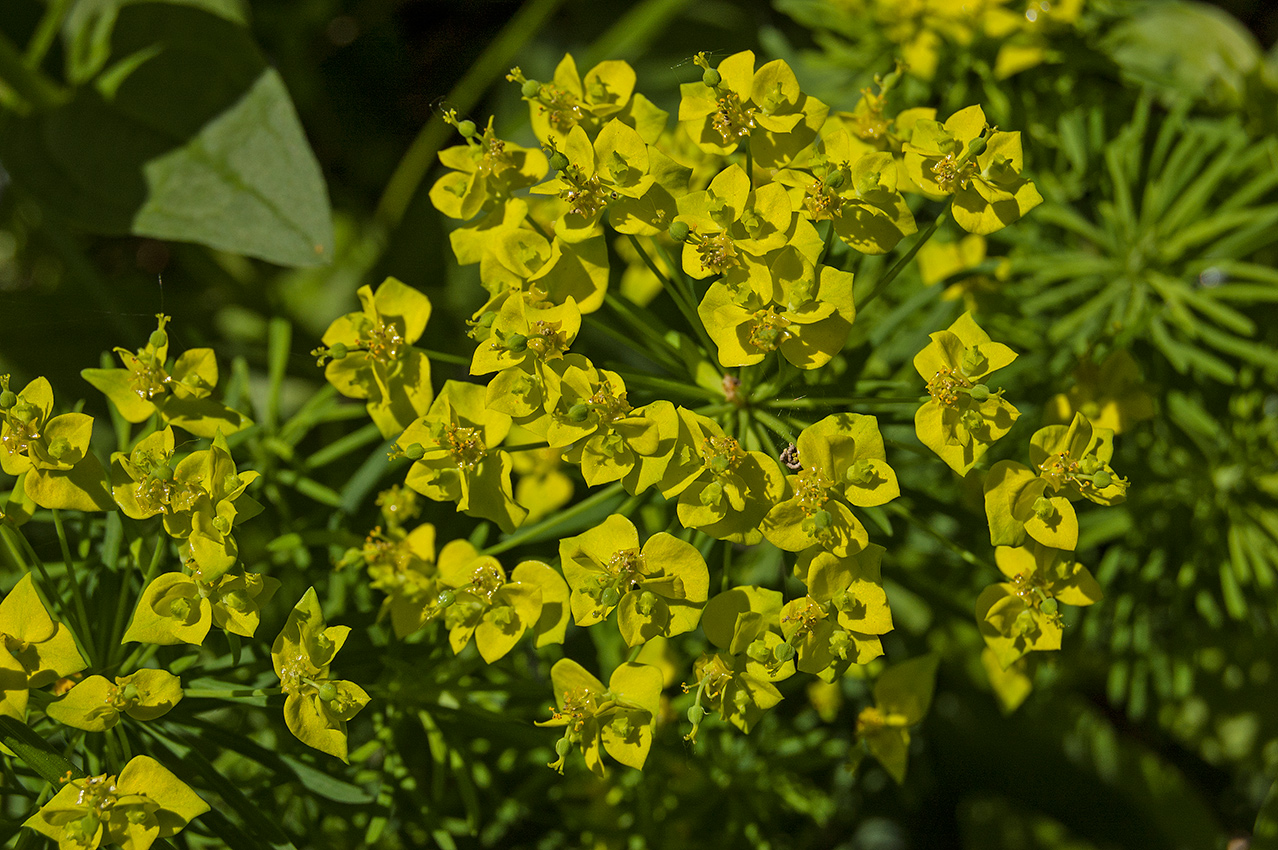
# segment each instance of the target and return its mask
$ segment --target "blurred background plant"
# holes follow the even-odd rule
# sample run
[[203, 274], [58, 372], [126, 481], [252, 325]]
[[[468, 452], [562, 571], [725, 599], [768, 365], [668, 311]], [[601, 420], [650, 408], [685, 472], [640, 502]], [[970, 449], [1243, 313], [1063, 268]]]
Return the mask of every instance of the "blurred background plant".
[[[1034, 0], [963, 5], [932, 0], [837, 0], [464, 3], [322, 0], [160, 2], [7, 0], [0, 17], [0, 369], [21, 384], [38, 374], [105, 417], [106, 405], [77, 375], [116, 345], [138, 345], [162, 310], [182, 347], [211, 346], [231, 368], [228, 403], [243, 399], [259, 424], [236, 450], [262, 476], [267, 515], [237, 531], [243, 562], [284, 582], [266, 619], [276, 625], [307, 586], [316, 584], [330, 620], [355, 627], [342, 661], [378, 684], [373, 702], [353, 727], [349, 769], [287, 741], [257, 714], [182, 703], [169, 719], [188, 733], [169, 745], [202, 793], [221, 796], [223, 817], [174, 839], [197, 847], [245, 834], [264, 846], [686, 847], [715, 843], [764, 847], [1217, 848], [1250, 832], [1278, 770], [1278, 162], [1278, 24], [1266, 4]], [[390, 482], [377, 429], [350, 430], [308, 353], [333, 318], [353, 309], [355, 289], [391, 274], [430, 295], [435, 382], [464, 377], [471, 347], [464, 323], [485, 298], [476, 267], [453, 262], [445, 223], [425, 197], [453, 131], [441, 118], [448, 107], [479, 122], [493, 113], [499, 136], [532, 145], [527, 108], [504, 75], [513, 64], [545, 80], [566, 50], [583, 69], [606, 57], [630, 61], [647, 96], [674, 113], [680, 84], [701, 78], [693, 53], [747, 49], [788, 61], [810, 95], [850, 113], [867, 85], [906, 62], [891, 108], [984, 106], [991, 124], [1022, 131], [1027, 167], [1046, 202], [1015, 227], [981, 238], [945, 226], [911, 268], [863, 309], [832, 369], [845, 381], [913, 381], [912, 354], [966, 308], [1022, 355], [1007, 371], [1023, 416], [989, 459], [1017, 458], [1035, 429], [1082, 412], [1120, 433], [1113, 464], [1133, 481], [1126, 504], [1084, 516], [1077, 553], [1106, 591], [1102, 602], [1069, 615], [1062, 652], [987, 669], [972, 613], [991, 556], [977, 490], [934, 463], [898, 464], [909, 510], [881, 512], [876, 538], [889, 549], [885, 583], [898, 629], [883, 639], [889, 660], [938, 651], [942, 662], [932, 710], [913, 736], [909, 776], [901, 787], [873, 763], [848, 771], [856, 714], [872, 697], [859, 676], [792, 692], [747, 735], [716, 725], [685, 746], [673, 708], [643, 772], [554, 774], [550, 737], [530, 724], [545, 719], [551, 692], [532, 650], [490, 667], [417, 635], [398, 642], [373, 622], [378, 602], [360, 571], [330, 566], [379, 521], [373, 493]], [[892, 457], [918, 450], [910, 418], [880, 413]], [[446, 505], [420, 504], [420, 517], [460, 538], [478, 526]], [[776, 581], [775, 556], [737, 553], [742, 580]], [[575, 651], [615, 666], [621, 645], [579, 636]], [[862, 257], [855, 272], [869, 281], [896, 258]], [[240, 686], [229, 655], [203, 667]], [[678, 327], [675, 303], [658, 297], [650, 307]], [[669, 659], [671, 682], [690, 678]]]

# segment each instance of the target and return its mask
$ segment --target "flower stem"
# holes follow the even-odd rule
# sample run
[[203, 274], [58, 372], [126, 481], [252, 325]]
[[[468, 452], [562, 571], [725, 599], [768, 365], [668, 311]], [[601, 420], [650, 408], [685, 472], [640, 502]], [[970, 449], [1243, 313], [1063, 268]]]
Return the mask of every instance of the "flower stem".
[[73, 563], [68, 539], [59, 509], [51, 510], [60, 547], [70, 582], [79, 626], [83, 634], [81, 648], [91, 662], [96, 655], [96, 649], [91, 626], [78, 573]]
[[946, 208], [939, 213], [937, 217], [926, 230], [922, 232], [909, 250], [881, 277], [875, 282], [867, 295], [857, 301], [856, 306], [858, 311], [862, 310], [883, 292], [886, 288], [913, 260], [918, 251], [931, 237], [946, 218], [949, 210], [948, 203]]
[[782, 420], [764, 410], [756, 408], [752, 410], [752, 416], [769, 429], [788, 442], [792, 443], [796, 441], [795, 433]]
[[270, 687], [272, 688], [240, 689], [204, 689], [198, 688], [184, 689], [183, 696], [187, 698], [205, 698], [230, 700], [260, 698], [284, 694], [282, 687]]
[[554, 516], [519, 531], [483, 550], [480, 555], [495, 555], [538, 538], [561, 527], [569, 525], [578, 518], [623, 492], [622, 482], [616, 482], [567, 509], [558, 513]]
[[916, 405], [920, 403], [919, 397], [910, 397], [888, 398], [872, 397], [802, 397], [790, 400], [782, 399], [775, 399], [764, 402], [762, 406], [774, 409], [805, 409], [870, 404], [909, 404]]

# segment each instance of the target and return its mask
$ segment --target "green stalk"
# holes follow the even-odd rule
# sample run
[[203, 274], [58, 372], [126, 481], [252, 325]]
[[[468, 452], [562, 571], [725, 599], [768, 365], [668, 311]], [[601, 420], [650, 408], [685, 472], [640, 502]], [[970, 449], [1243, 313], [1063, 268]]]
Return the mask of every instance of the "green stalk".
[[[678, 271], [674, 277], [667, 277], [656, 265], [635, 236], [632, 234], [627, 237], [649, 269], [656, 275], [673, 299], [688, 323], [699, 338], [707, 357], [716, 349], [696, 312], [696, 294], [689, 288], [685, 291], [682, 287], [683, 277]], [[714, 366], [722, 375], [722, 370], [718, 365], [717, 359], [713, 359]], [[675, 283], [675, 276], [679, 279], [680, 283]], [[671, 267], [676, 268], [672, 262]]]
[[[495, 78], [500, 77], [527, 42], [531, 40], [562, 4], [564, 0], [529, 0], [511, 18], [444, 100], [462, 116], [474, 109]], [[435, 114], [419, 132], [400, 161], [389, 181], [378, 204], [374, 218], [388, 228], [399, 224], [427, 174], [434, 164], [436, 155], [454, 130]]]
[[796, 437], [793, 431], [780, 419], [764, 410], [754, 408], [751, 412], [753, 417], [769, 429], [788, 442], [792, 443], [796, 442]]
[[[128, 596], [125, 592], [126, 584], [121, 584], [115, 617], [112, 628], [110, 642], [106, 648], [108, 666], [115, 661], [116, 657], [123, 652], [122, 638], [124, 631], [124, 620]], [[145, 590], [158, 574], [166, 544], [162, 535], [157, 535], [155, 542], [155, 547], [141, 585], [141, 593]]]
[[58, 34], [67, 11], [73, 0], [49, 0], [47, 9], [42, 17], [36, 30], [28, 44], [25, 55], [25, 64], [30, 68], [38, 70]]
[[802, 397], [793, 400], [775, 399], [763, 402], [762, 407], [777, 409], [806, 409], [869, 404], [908, 404], [917, 405], [921, 400], [917, 397], [888, 398], [878, 397]]
[[382, 441], [381, 431], [375, 423], [370, 423], [357, 430], [325, 446], [306, 459], [304, 465], [308, 470], [322, 467], [340, 458], [369, 444]]
[[711, 390], [692, 384], [662, 378], [623, 371], [618, 371], [625, 383], [656, 390], [662, 390], [690, 397], [700, 398], [715, 402], [722, 401], [722, 395]]
[[995, 573], [999, 572], [997, 567], [957, 544], [952, 540], [936, 531], [927, 523], [917, 517], [905, 506], [895, 503], [891, 503], [885, 506], [888, 511], [900, 517], [952, 551], [968, 564], [986, 569]]
[[932, 236], [948, 215], [948, 204], [946, 209], [942, 210], [931, 224], [919, 237], [908, 251], [878, 280], [874, 283], [869, 294], [857, 301], [856, 306], [858, 311], [862, 310], [883, 292], [886, 288], [913, 260], [918, 251]]
[[[83, 634], [81, 649], [91, 662], [96, 655], [96, 649], [91, 626], [78, 573], [73, 564], [68, 538], [58, 509], [51, 509], [58, 539], [69, 579], [70, 579], [78, 624]], [[79, 638], [76, 643], [81, 643]]]
[[[25, 573], [31, 573], [33, 563], [42, 578], [43, 588], [37, 583], [37, 593], [48, 608], [52, 608], [62, 620], [67, 619], [66, 610], [60, 595], [55, 595], [52, 600], [54, 604], [50, 606], [50, 601], [46, 596], [46, 592], [53, 593], [56, 587], [46, 569], [44, 564], [19, 529], [0, 525], [0, 538], [3, 538], [11, 555]], [[25, 553], [18, 551], [9, 535], [11, 531], [16, 536], [24, 549]]]
[[40, 109], [50, 109], [56, 106], [65, 98], [65, 94], [59, 86], [28, 64], [19, 50], [4, 34], [0, 32], [0, 77], [27, 105]]
[[206, 698], [230, 700], [259, 698], [280, 695], [284, 693], [282, 687], [272, 687], [270, 688], [242, 689], [184, 689], [183, 696], [189, 698]]
[[481, 551], [481, 555], [496, 555], [560, 527], [568, 525], [579, 517], [611, 499], [623, 491], [622, 482], [616, 482], [571, 507], [534, 525], [516, 532], [504, 539]]

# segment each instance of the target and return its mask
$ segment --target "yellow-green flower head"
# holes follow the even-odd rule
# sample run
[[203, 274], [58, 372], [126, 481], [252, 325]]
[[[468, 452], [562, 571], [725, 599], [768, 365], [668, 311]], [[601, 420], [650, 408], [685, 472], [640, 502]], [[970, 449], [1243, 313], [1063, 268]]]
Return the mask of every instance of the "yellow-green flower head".
[[[782, 634], [780, 616], [783, 598], [779, 592], [753, 586], [743, 586], [718, 594], [707, 603], [702, 616], [702, 628], [708, 640], [721, 651], [705, 652], [694, 664], [695, 682], [683, 684], [685, 691], [697, 690], [693, 706], [717, 710], [723, 718], [747, 733], [765, 711], [778, 703], [783, 696], [773, 683], [791, 677], [795, 671], [795, 653]], [[689, 739], [694, 740], [699, 720], [695, 720]]]
[[[70, 413], [53, 416], [53, 391], [47, 379], [39, 376], [13, 396], [11, 405], [0, 410], [0, 469], [12, 476], [24, 475], [23, 491], [39, 507], [88, 511], [110, 510], [111, 502], [106, 485], [106, 474], [97, 458], [89, 450], [93, 418], [83, 413]], [[10, 392], [8, 374], [0, 376], [0, 390]]]
[[403, 638], [419, 629], [426, 621], [426, 613], [441, 589], [435, 562], [435, 528], [429, 524], [423, 524], [408, 532], [393, 528], [384, 533], [380, 527], [369, 533], [359, 554], [366, 566], [371, 586], [387, 594], [380, 616], [389, 615], [397, 637]]
[[997, 547], [995, 551], [997, 567], [1010, 581], [986, 588], [977, 599], [976, 618], [982, 635], [1003, 670], [1029, 652], [1058, 650], [1061, 645], [1063, 623], [1057, 603], [1079, 606], [1089, 605], [1102, 599], [1101, 588], [1089, 571], [1074, 560], [1073, 553], [1044, 546], [1034, 541], [1030, 547]]
[[[175, 438], [171, 427], [166, 427], [141, 439], [127, 455], [119, 451], [112, 455], [111, 478], [112, 494], [119, 508], [132, 519], [142, 520], [159, 515], [189, 514], [205, 494], [196, 482], [188, 480], [180, 482], [176, 480], [173, 464], [175, 449]], [[188, 522], [182, 522], [180, 526], [183, 531], [187, 530]]]
[[641, 547], [636, 526], [623, 516], [613, 515], [598, 526], [579, 535], [561, 540], [559, 548], [562, 569], [572, 591], [570, 601], [574, 622], [581, 627], [602, 622], [614, 608], [618, 610], [618, 625], [628, 646], [634, 646], [658, 636], [667, 637], [691, 631], [696, 626], [708, 594], [708, 570], [697, 548], [663, 531], [651, 536]]
[[884, 548], [875, 544], [870, 544], [850, 557], [842, 558], [815, 547], [800, 554], [795, 570], [809, 588], [808, 596], [789, 604], [783, 610], [781, 620], [783, 634], [798, 650], [800, 671], [814, 673], [829, 681], [842, 674], [848, 663], [864, 664], [883, 654], [880, 636], [893, 629], [892, 617], [881, 579], [881, 561]]
[[772, 508], [763, 521], [762, 532], [773, 544], [790, 551], [800, 551], [817, 545], [843, 559], [858, 552], [868, 544], [868, 534], [849, 506], [868, 507], [881, 505], [897, 497], [900, 491], [895, 472], [888, 464], [877, 422], [873, 416], [845, 413], [831, 415], [803, 430], [796, 443], [801, 471], [787, 477], [787, 498]]
[[209, 810], [209, 806], [196, 793], [153, 758], [141, 754], [128, 762], [118, 776], [102, 775], [64, 780], [62, 789], [37, 812], [22, 824], [57, 842], [59, 850], [93, 850], [103, 844], [117, 845], [127, 850], [147, 850], [158, 838], [168, 838], [180, 832], [188, 823]]
[[597, 369], [588, 364], [570, 365], [562, 372], [559, 402], [551, 412], [545, 437], [552, 447], [565, 448], [564, 460], [581, 466], [582, 475], [591, 487], [624, 479], [628, 490], [639, 492], [655, 483], [660, 476], [662, 433], [673, 434], [678, 426], [674, 405], [665, 401], [658, 401], [639, 409], [632, 408], [627, 399], [627, 391], [620, 376], [607, 370]]
[[432, 204], [442, 213], [450, 218], [468, 220], [482, 211], [489, 211], [507, 202], [513, 192], [533, 185], [546, 176], [549, 167], [545, 155], [537, 148], [526, 148], [497, 138], [494, 134], [491, 117], [483, 131], [466, 139], [466, 143], [439, 151], [439, 158], [442, 164], [453, 170], [442, 177], [432, 186], [429, 194]]
[[260, 610], [273, 596], [280, 585], [277, 579], [252, 573], [241, 575], [225, 574], [208, 583], [180, 573], [167, 573], [157, 577], [143, 590], [123, 640], [162, 645], [188, 644], [201, 645], [212, 626], [245, 637], [253, 637], [260, 622]]
[[821, 141], [822, 155], [809, 164], [811, 172], [788, 169], [778, 172], [775, 179], [788, 187], [792, 204], [800, 215], [812, 221], [832, 221], [837, 236], [846, 244], [862, 253], [881, 254], [892, 250], [901, 239], [918, 231], [914, 218], [898, 189], [898, 166], [891, 153], [862, 153], [853, 142], [848, 130], [838, 130]]
[[571, 297], [561, 306], [534, 307], [521, 298], [507, 298], [492, 322], [488, 340], [477, 345], [471, 364], [472, 376], [500, 372], [488, 385], [485, 404], [491, 409], [516, 418], [528, 417], [544, 408], [553, 408], [559, 396], [559, 378], [552, 366], [566, 354], [580, 329], [582, 315]]
[[921, 442], [939, 456], [959, 475], [965, 475], [993, 443], [1006, 434], [1019, 415], [1019, 411], [1002, 398], [1002, 391], [991, 391], [986, 382], [990, 374], [1014, 361], [1017, 355], [1004, 344], [993, 342], [968, 314], [964, 313], [948, 330], [931, 334], [931, 343], [914, 357], [915, 368], [927, 383], [928, 399], [915, 414], [916, 432]]
[[[700, 81], [680, 85], [681, 99], [678, 120], [701, 149], [708, 153], [726, 155], [747, 144], [756, 166], [763, 169], [785, 167], [814, 141], [828, 114], [828, 106], [802, 92], [792, 69], [783, 60], [775, 60], [754, 71], [755, 55], [750, 51], [743, 51], [726, 58]], [[697, 54], [696, 63], [708, 72], [712, 70], [704, 54]]]
[[985, 115], [978, 105], [954, 113], [944, 124], [924, 119], [915, 123], [910, 142], [903, 146], [905, 167], [910, 177], [925, 195], [936, 198], [954, 195], [953, 214], [956, 223], [971, 233], [986, 235], [1011, 224], [1043, 201], [1031, 181], [1022, 177], [1023, 155], [1019, 132], [992, 132], [987, 137]]
[[750, 264], [743, 278], [735, 274], [710, 286], [697, 311], [716, 346], [719, 362], [726, 368], [760, 363], [771, 351], [779, 351], [786, 360], [800, 369], [811, 370], [826, 364], [843, 348], [855, 316], [852, 273], [826, 266], [817, 267], [796, 248], [788, 245], [770, 255], [768, 264]]
[[29, 689], [42, 687], [58, 679], [84, 669], [87, 663], [77, 648], [74, 638], [66, 627], [52, 619], [36, 591], [31, 574], [22, 577], [13, 588], [0, 602], [0, 713], [24, 721]]
[[49, 716], [63, 724], [93, 732], [101, 732], [116, 726], [122, 712], [135, 720], [147, 721], [163, 716], [181, 700], [183, 694], [179, 678], [167, 671], [155, 669], [143, 669], [129, 675], [116, 677], [113, 682], [100, 675], [91, 676], [78, 683], [63, 697], [47, 706], [46, 711]]
[[340, 317], [329, 326], [322, 339], [325, 347], [316, 350], [322, 364], [327, 359], [325, 378], [346, 397], [366, 399], [368, 413], [384, 436], [392, 436], [428, 410], [433, 397], [429, 361], [424, 352], [412, 345], [422, 335], [431, 313], [431, 304], [427, 296], [393, 278], [387, 278], [375, 292], [366, 285], [357, 291], [363, 310]]
[[1098, 428], [1109, 429], [1118, 435], [1136, 422], [1151, 418], [1155, 413], [1153, 397], [1145, 391], [1137, 363], [1125, 349], [1115, 349], [1099, 365], [1089, 359], [1080, 363], [1074, 374], [1075, 384], [1067, 393], [1059, 394], [1049, 401], [1045, 415], [1050, 424], [1066, 424], [1072, 421], [1076, 413], [1081, 413]]
[[677, 515], [683, 527], [699, 529], [719, 539], [750, 544], [761, 541], [760, 522], [783, 493], [784, 479], [775, 461], [761, 452], [747, 452], [713, 420], [682, 408], [677, 408], [679, 426], [671, 457], [659, 487], [666, 498], [678, 496]]
[[284, 627], [272, 645], [272, 663], [286, 695], [284, 710], [286, 725], [297, 738], [309, 746], [346, 761], [347, 751], [346, 724], [370, 701], [367, 693], [355, 683], [331, 678], [329, 669], [333, 659], [348, 637], [350, 629], [344, 626], [327, 626], [314, 589], [310, 587], [291, 612]]
[[[926, 655], [897, 664], [884, 670], [875, 683], [874, 692], [875, 705], [863, 709], [858, 717], [855, 730], [856, 737], [898, 783], [903, 783], [907, 767], [910, 736], [907, 729], [921, 722], [929, 709], [934, 690], [938, 656]], [[861, 754], [853, 756], [859, 762]]]
[[538, 646], [562, 642], [567, 627], [569, 590], [563, 578], [554, 569], [539, 561], [526, 561], [518, 564], [509, 579], [497, 559], [491, 556], [481, 556], [467, 540], [453, 540], [442, 548], [438, 563], [439, 578], [443, 589], [428, 612], [429, 618], [442, 618], [449, 631], [449, 642], [455, 653], [460, 653], [474, 636], [478, 652], [488, 664], [505, 656], [528, 630], [532, 629]]
[[514, 68], [506, 79], [521, 84], [523, 97], [529, 104], [534, 133], [543, 144], [549, 144], [556, 138], [561, 139], [579, 127], [593, 139], [611, 118], [633, 127], [644, 141], [650, 144], [657, 140], [665, 126], [669, 114], [653, 105], [644, 95], [634, 92], [637, 77], [631, 66], [624, 61], [608, 60], [595, 65], [584, 76], [580, 75], [572, 55], [567, 53], [557, 66], [550, 82], [544, 83], [526, 78], [520, 69]]
[[512, 464], [509, 454], [497, 448], [511, 428], [511, 416], [488, 408], [485, 401], [486, 391], [483, 386], [449, 380], [433, 403], [428, 415], [412, 423], [397, 440], [398, 449], [415, 461], [408, 471], [406, 483], [411, 489], [436, 501], [455, 501], [461, 511], [495, 521], [507, 533], [523, 522], [527, 510], [513, 501], [510, 477]]
[[675, 220], [689, 226], [689, 236], [685, 241], [682, 256], [682, 267], [689, 276], [700, 279], [737, 269], [786, 245], [791, 239], [793, 211], [784, 185], [770, 183], [753, 190], [749, 178], [739, 165], [730, 165], [718, 174], [704, 191], [692, 192], [678, 199], [679, 214]]
[[995, 545], [1022, 545], [1026, 535], [1045, 546], [1071, 551], [1077, 546], [1078, 520], [1071, 502], [1083, 498], [1104, 505], [1113, 505], [1124, 501], [1128, 483], [1108, 465], [1113, 452], [1113, 431], [1095, 427], [1079, 412], [1069, 426], [1055, 425], [1042, 428], [1031, 438], [1030, 467], [1011, 461], [1001, 461], [992, 467], [984, 485], [985, 507], [991, 530], [991, 542]]
[[549, 721], [537, 722], [538, 726], [565, 728], [563, 738], [556, 744], [557, 760], [548, 765], [562, 773], [569, 753], [574, 746], [581, 749], [588, 769], [598, 776], [606, 775], [602, 751], [629, 768], [641, 769], [650, 750], [657, 716], [659, 712], [663, 679], [659, 668], [649, 665], [626, 662], [614, 670], [607, 688], [575, 661], [564, 657], [551, 668], [551, 678], [557, 704]]
[[153, 331], [146, 345], [135, 352], [121, 347], [114, 348], [124, 368], [86, 369], [81, 372], [83, 378], [106, 395], [123, 418], [132, 423], [142, 423], [157, 412], [165, 423], [178, 426], [199, 437], [210, 438], [217, 432], [234, 433], [253, 423], [244, 415], [212, 399], [211, 394], [218, 381], [218, 368], [214, 351], [208, 348], [192, 349], [181, 354], [170, 368], [168, 364], [169, 338], [165, 328], [170, 318], [159, 313], [157, 330]]

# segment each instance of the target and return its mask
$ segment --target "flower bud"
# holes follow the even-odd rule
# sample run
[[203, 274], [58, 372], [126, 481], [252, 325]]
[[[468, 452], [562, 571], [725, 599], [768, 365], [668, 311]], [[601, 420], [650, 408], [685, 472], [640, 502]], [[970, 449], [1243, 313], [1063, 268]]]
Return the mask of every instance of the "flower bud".
[[1048, 498], [1040, 497], [1033, 503], [1033, 513], [1040, 519], [1045, 521], [1056, 515], [1056, 508]]
[[119, 691], [122, 698], [127, 701], [131, 701], [136, 700], [139, 696], [139, 689], [132, 683], [128, 683]]
[[463, 120], [457, 124], [457, 129], [460, 135], [468, 139], [474, 136], [477, 130], [475, 123], [470, 120]]
[[318, 689], [318, 695], [320, 700], [324, 702], [331, 702], [338, 696], [338, 690], [336, 685], [332, 682], [324, 682]]
[[1082, 458], [1079, 462], [1079, 468], [1082, 473], [1086, 475], [1091, 475], [1100, 470], [1102, 465], [1098, 458], [1089, 454]]
[[1112, 475], [1103, 468], [1094, 473], [1092, 480], [1093, 485], [1100, 490], [1110, 486], [1113, 482]]
[[787, 642], [778, 644], [773, 648], [772, 653], [773, 658], [779, 663], [783, 663], [790, 660], [794, 657], [795, 653], [794, 647]]
[[557, 171], [563, 171], [568, 167], [569, 162], [565, 154], [560, 151], [554, 151], [549, 158], [549, 164], [551, 168]]
[[967, 431], [974, 432], [982, 428], [984, 424], [984, 420], [980, 413], [975, 410], [970, 409], [963, 411], [960, 417], [960, 422]]
[[690, 234], [690, 226], [685, 222], [677, 220], [672, 222], [668, 229], [668, 233], [671, 238], [677, 242], [683, 242], [687, 240]]
[[604, 589], [600, 595], [600, 601], [603, 606], [609, 608], [616, 606], [619, 602], [621, 597], [621, 592], [615, 587], [611, 586]]
[[644, 590], [640, 594], [637, 604], [637, 608], [640, 614], [644, 616], [651, 616], [653, 612], [657, 599], [656, 595], [650, 591]]
[[48, 451], [50, 456], [59, 461], [73, 450], [69, 441], [66, 437], [58, 437], [50, 443]]
[[348, 347], [344, 343], [336, 342], [330, 347], [329, 352], [330, 357], [334, 360], [343, 360], [349, 353]]
[[846, 481], [850, 484], [860, 486], [866, 486], [874, 479], [874, 471], [872, 466], [868, 460], [864, 459], [858, 460], [848, 468], [845, 474]]
[[702, 80], [705, 85], [712, 88], [719, 86], [722, 80], [720, 72], [712, 68], [707, 68], [703, 74]]
[[503, 629], [508, 627], [515, 621], [515, 610], [509, 605], [500, 605], [492, 608], [491, 613], [491, 618], [494, 623]]
[[747, 647], [747, 656], [751, 659], [759, 663], [767, 663], [772, 655], [763, 639], [757, 639]]
[[0, 409], [7, 410], [12, 409], [17, 402], [17, 395], [10, 390], [7, 389], [0, 392]]
[[986, 385], [978, 383], [969, 389], [969, 394], [973, 400], [980, 402], [987, 400], [990, 395], [989, 389]]
[[151, 347], [157, 349], [167, 346], [168, 342], [168, 338], [165, 331], [158, 329], [150, 334], [148, 342]]
[[700, 503], [706, 507], [715, 507], [721, 503], [723, 495], [723, 486], [717, 482], [712, 482], [701, 491], [699, 498]]
[[961, 367], [964, 373], [968, 375], [974, 375], [984, 371], [986, 369], [988, 361], [986, 357], [976, 347], [966, 349], [961, 359]]
[[537, 97], [541, 89], [541, 83], [534, 79], [526, 79], [521, 87], [521, 93], [523, 97], [531, 99]]

